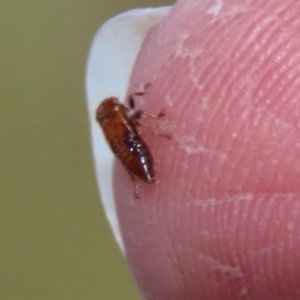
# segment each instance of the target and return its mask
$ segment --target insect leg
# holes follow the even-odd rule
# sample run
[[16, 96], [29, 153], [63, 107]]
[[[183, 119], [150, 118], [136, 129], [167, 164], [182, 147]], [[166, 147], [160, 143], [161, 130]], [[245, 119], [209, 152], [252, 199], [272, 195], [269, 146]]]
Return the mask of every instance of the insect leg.
[[140, 119], [143, 115], [147, 115], [146, 116], [158, 119], [162, 117], [166, 116], [166, 114], [163, 110], [158, 114], [156, 115], [146, 111], [138, 110], [137, 110], [132, 117], [132, 119]]
[[146, 83], [142, 91], [138, 92], [131, 93], [128, 97], [129, 107], [132, 109], [134, 109], [135, 105], [134, 98], [136, 96], [142, 96], [146, 94], [148, 89], [151, 85], [151, 83]]
[[145, 123], [139, 120], [137, 120], [134, 122], [138, 125], [140, 125], [146, 128], [155, 134], [160, 136], [164, 138], [170, 139], [172, 138], [171, 134], [162, 133], [158, 131], [152, 127]]
[[135, 108], [135, 104], [133, 95], [131, 95], [133, 94], [129, 95], [128, 99], [129, 105], [130, 108], [133, 109]]
[[147, 93], [148, 90], [151, 85], [151, 83], [148, 83], [144, 85], [143, 90], [139, 92], [135, 92], [130, 95], [132, 96], [141, 96]]

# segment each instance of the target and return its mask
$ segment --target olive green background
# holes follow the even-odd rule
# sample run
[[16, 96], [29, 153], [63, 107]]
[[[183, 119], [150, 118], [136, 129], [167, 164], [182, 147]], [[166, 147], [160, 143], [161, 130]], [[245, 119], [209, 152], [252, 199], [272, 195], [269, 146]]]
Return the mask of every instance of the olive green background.
[[1, 39], [0, 56], [0, 237], [0, 300], [18, 299], [22, 300], [75, 299], [93, 300], [98, 299], [142, 299], [131, 277], [129, 269], [115, 242], [101, 206], [94, 174], [85, 96], [85, 74], [87, 57], [93, 36], [103, 22], [116, 14], [134, 7], [158, 6], [173, 3], [166, 0], [84, 0], [54, 0], [50, 1], [32, 0], [0, 0], [0, 35]]

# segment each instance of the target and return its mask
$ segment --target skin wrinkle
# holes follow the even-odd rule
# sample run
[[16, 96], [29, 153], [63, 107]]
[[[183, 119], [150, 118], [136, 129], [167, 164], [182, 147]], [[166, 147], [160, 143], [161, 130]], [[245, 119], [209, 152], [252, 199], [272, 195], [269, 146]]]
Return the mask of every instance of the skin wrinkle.
[[[278, 147], [279, 146], [277, 140], [273, 146], [273, 142], [272, 140], [268, 141], [263, 141], [265, 140], [261, 139], [261, 144], [259, 148], [263, 149], [263, 151], [261, 151], [261, 154], [262, 158], [265, 156], [268, 156], [268, 152], [267, 154], [266, 151], [268, 148], [271, 149], [274, 147], [272, 146]], [[268, 118], [268, 123], [265, 124], [268, 126], [264, 126], [265, 132], [271, 132], [271, 130], [273, 130], [272, 122], [273, 120], [272, 118]], [[266, 173], [264, 172], [259, 175], [262, 176], [266, 177]], [[260, 180], [259, 177], [257, 181], [260, 181], [263, 179], [263, 178]], [[260, 166], [264, 169], [266, 168], [264, 166]], [[266, 160], [262, 159], [265, 162], [266, 162]], [[268, 176], [267, 179], [269, 182]], [[270, 183], [269, 184], [270, 186]]]
[[[261, 172], [265, 169], [266, 169], [266, 165], [267, 161], [263, 159], [262, 162], [263, 163], [259, 166], [257, 166], [257, 170], [254, 170], [254, 168], [250, 169], [249, 177], [253, 176], [252, 177], [256, 176], [257, 178], [256, 182], [256, 186], [253, 186], [253, 190], [255, 191], [259, 191], [259, 182], [265, 181], [267, 188], [270, 186], [269, 178], [271, 177], [272, 179], [272, 173], [271, 176], [266, 176], [265, 172]], [[265, 123], [267, 124], [265, 125], [261, 125], [264, 126], [266, 132], [269, 132], [272, 127], [272, 119], [268, 118], [268, 120], [267, 121], [262, 118], [260, 120]], [[265, 156], [262, 150], [259, 150], [260, 149], [266, 149], [265, 144], [270, 142], [266, 142], [262, 137], [261, 142], [261, 144], [257, 146], [258, 151], [261, 152], [262, 156]], [[259, 123], [258, 128], [260, 128], [261, 127]], [[266, 179], [264, 180], [265, 177], [267, 177]]]
[[[292, 191], [292, 188], [295, 189], [294, 187], [298, 188], [296, 187], [298, 186], [297, 183], [298, 183], [297, 178], [295, 175], [293, 179], [292, 177], [290, 181], [290, 185], [289, 187]], [[290, 162], [289, 169], [291, 169], [293, 165], [294, 167], [296, 163], [298, 166], [297, 170], [299, 173], [300, 165], [299, 167], [299, 162], [295, 163], [294, 159], [293, 158], [297, 159], [296, 158], [294, 153], [294, 157], [292, 158], [290, 158]], [[286, 156], [288, 157], [292, 157], [291, 154], [290, 156]], [[298, 153], [299, 155], [299, 150]], [[288, 152], [287, 155], [289, 154]], [[289, 176], [291, 177], [291, 175]]]
[[[278, 271], [280, 274], [284, 274], [286, 268], [286, 270], [290, 269], [288, 267], [289, 263], [284, 261], [284, 257], [283, 253], [290, 253], [289, 244], [289, 234], [288, 232], [285, 236], [285, 237], [282, 242], [282, 246], [278, 248], [279, 255], [277, 256], [279, 256], [281, 260], [277, 265]], [[287, 289], [288, 285], [288, 283], [286, 279], [283, 280], [284, 289]], [[282, 231], [287, 232], [287, 228], [284, 228], [284, 225]], [[284, 220], [282, 223], [284, 224]]]
[[[289, 119], [293, 117], [293, 114], [294, 112], [292, 108], [286, 108], [285, 110], [287, 111], [285, 119], [290, 120], [291, 125], [293, 125], [298, 132], [299, 130], [299, 126], [298, 124], [294, 124], [295, 121], [298, 122], [298, 119], [292, 120]], [[296, 77], [296, 74], [294, 77], [290, 78], [285, 87], [285, 90], [281, 92], [284, 93], [287, 88], [288, 90], [288, 86], [292, 85], [296, 85], [294, 86], [297, 87], [299, 86], [299, 78]], [[296, 89], [292, 90], [291, 89], [291, 93], [287, 92], [287, 94], [285, 97], [285, 102], [284, 100], [281, 106], [278, 106], [278, 112], [284, 110], [284, 104], [288, 102], [289, 99], [288, 98], [289, 94], [292, 94], [290, 97], [290, 100], [294, 94], [296, 93]], [[299, 104], [294, 102], [295, 106]], [[278, 95], [281, 96], [281, 94]]]
[[[252, 66], [252, 70], [256, 71], [251, 73], [257, 73], [259, 69], [260, 71], [261, 69], [261, 65], [259, 64], [257, 64], [257, 57], [255, 56], [257, 52], [261, 52], [262, 47], [266, 46], [270, 41], [272, 39], [272, 35], [275, 34], [276, 36], [277, 32], [276, 30], [275, 33], [271, 32], [269, 33], [262, 30], [261, 33], [262, 34], [265, 36], [265, 35], [269, 35], [269, 40], [265, 41], [265, 43], [259, 42], [261, 43], [256, 42], [255, 44], [253, 41], [252, 45], [253, 44], [251, 48], [252, 48], [255, 50], [254, 55], [253, 55], [248, 58], [252, 58], [248, 63], [249, 66]], [[267, 57], [263, 59], [264, 64], [265, 63], [267, 63], [270, 58], [268, 57]], [[244, 53], [245, 56], [248, 55], [246, 53], [247, 46], [251, 46], [251, 42], [249, 45], [246, 45]], [[272, 45], [274, 43], [273, 39], [272, 41]], [[259, 49], [258, 47], [259, 44]], [[244, 56], [244, 60], [245, 58]]]
[[[281, 273], [278, 269], [279, 264], [282, 263], [280, 255], [276, 256], [278, 257], [276, 263], [277, 264], [272, 263], [273, 259], [272, 257], [274, 253], [274, 251], [271, 251], [270, 254], [265, 256], [265, 257], [267, 264], [270, 267], [267, 269], [262, 269], [266, 272], [263, 273], [263, 277], [267, 279], [268, 279], [269, 277], [270, 281], [274, 281], [274, 275], [272, 274], [282, 274], [282, 270]], [[274, 234], [271, 234], [269, 239], [270, 241], [270, 243], [273, 243], [275, 241], [274, 236]], [[275, 215], [277, 211], [274, 209], [275, 210], [272, 210], [271, 217], [272, 219], [272, 215]], [[277, 244], [276, 252], [279, 252], [279, 247], [281, 246]], [[269, 224], [272, 222], [269, 222], [268, 226], [272, 226], [274, 224]], [[277, 292], [279, 292], [278, 289]]]
[[[254, 21], [250, 25], [257, 23], [255, 22], [259, 22], [257, 24], [252, 31], [250, 31], [250, 35], [246, 38], [246, 46], [252, 44], [257, 51], [258, 53], [260, 49], [261, 49], [266, 45], [267, 45], [270, 40], [271, 39], [273, 34], [275, 34], [278, 29], [272, 26], [273, 25], [280, 25], [278, 24], [278, 20], [276, 17], [269, 14], [265, 12], [264, 12], [259, 15], [257, 15], [257, 19], [253, 20]], [[266, 55], [266, 57], [270, 57], [267, 49], [266, 52], [262, 53], [262, 55]], [[273, 27], [273, 31], [265, 30], [271, 27]], [[245, 33], [244, 37], [247, 36]], [[249, 29], [250, 30], [250, 26]]]
[[[289, 100], [289, 94], [294, 92], [295, 91], [291, 91], [289, 87], [291, 85], [296, 85], [295, 79], [296, 80], [298, 80], [295, 75], [295, 77], [294, 78], [285, 84], [285, 86], [283, 90], [279, 92], [278, 98], [281, 98], [282, 100], [282, 105], [277, 105], [277, 111], [274, 109], [276, 109], [273, 104], [269, 105], [269, 110], [274, 112], [274, 115], [278, 114], [279, 111], [284, 111], [285, 108], [286, 112], [288, 107], [286, 106]], [[293, 110], [291, 106], [290, 112], [286, 116], [282, 118], [282, 121], [284, 121], [288, 124], [292, 126], [297, 130], [297, 126], [295, 126], [292, 122], [291, 117], [292, 119]], [[284, 75], [282, 75], [285, 77], [288, 77]]]
[[[286, 195], [290, 197], [288, 198], [290, 198], [295, 195]], [[267, 217], [266, 219], [272, 219], [268, 217]], [[281, 197], [283, 195], [277, 195]], [[262, 264], [257, 264], [260, 265]]]
[[174, 249], [173, 242], [171, 236], [171, 234], [166, 234], [166, 236], [168, 243], [169, 247], [166, 248], [166, 257], [170, 257], [171, 258], [169, 262], [168, 263], [168, 268], [175, 271], [176, 272], [171, 272], [171, 283], [170, 281], [171, 286], [177, 287], [175, 286], [185, 285], [184, 281], [185, 279], [180, 268], [182, 264], [181, 260], [179, 255], [176, 255], [176, 250], [174, 253]]
[[296, 18], [297, 18], [297, 9], [295, 9], [295, 6], [299, 3], [292, 1], [291, 0], [290, 5], [283, 6], [282, 8], [278, 13], [277, 11], [278, 18], [284, 21], [284, 22], [288, 22], [292, 24], [293, 24], [293, 17]]
[[[265, 278], [263, 275], [264, 268], [263, 267], [264, 257], [255, 257], [254, 259], [254, 263], [253, 265], [255, 266], [253, 270], [253, 274], [255, 274], [259, 277], [257, 278]], [[252, 249], [258, 249], [260, 241], [259, 239], [256, 239], [256, 243], [250, 243]], [[255, 233], [254, 230], [256, 229], [253, 227], [254, 228], [250, 228], [250, 232], [249, 232], [248, 236], [252, 239]], [[254, 214], [252, 214], [252, 218], [251, 218], [250, 222], [256, 222], [257, 220], [257, 216], [256, 218]], [[261, 212], [259, 211], [263, 211], [262, 209], [260, 210], [259, 209], [261, 206], [259, 202], [255, 211], [257, 213]], [[260, 231], [262, 232], [261, 237], [262, 238], [263, 233], [263, 229]]]
[[[238, 55], [243, 55], [244, 53], [244, 56], [240, 57], [238, 57], [244, 61], [249, 57], [250, 58], [248, 50], [250, 45], [251, 47], [251, 43], [258, 45], [258, 41], [253, 39], [254, 35], [255, 29], [258, 30], [259, 26], [258, 22], [259, 16], [256, 16], [256, 19], [253, 19], [249, 22], [246, 18], [245, 22], [248, 22], [244, 24], [245, 28], [241, 31], [235, 32], [235, 38], [233, 42], [225, 54], [225, 59], [227, 60], [228, 59], [237, 58], [236, 53], [241, 53]], [[236, 27], [236, 23], [240, 23], [242, 18], [243, 21], [243, 16], [241, 16], [239, 20], [233, 20], [231, 25], [232, 27]], [[218, 45], [212, 45], [211, 49], [209, 50], [212, 50]], [[258, 24], [253, 27], [254, 25], [252, 24]], [[230, 28], [226, 29], [230, 31]], [[224, 55], [221, 52], [222, 56]], [[256, 65], [252, 65], [253, 67]]]
[[[282, 275], [285, 271], [283, 270], [286, 269], [287, 273], [292, 267], [289, 261], [287, 262], [284, 261], [284, 257], [283, 253], [285, 252], [287, 253], [291, 253], [291, 249], [289, 241], [290, 237], [290, 235], [289, 233], [285, 235], [285, 242], [283, 239], [283, 243], [282, 247], [279, 248], [280, 255], [279, 255], [282, 260], [282, 264], [280, 266], [278, 263], [278, 267], [281, 268], [279, 271]], [[285, 288], [287, 288], [288, 284], [287, 280], [285, 278]], [[284, 228], [284, 231], [286, 231], [286, 228], [282, 227]]]
[[[228, 149], [227, 161], [231, 161], [231, 169], [235, 169], [237, 167], [232, 163], [234, 163], [231, 158], [232, 155], [231, 154], [233, 150], [234, 149], [236, 148], [236, 144], [238, 141], [239, 140], [235, 139], [231, 142], [231, 147], [232, 148]], [[227, 176], [228, 182], [233, 182], [234, 175], [234, 172], [231, 172], [231, 174], [229, 178]], [[239, 134], [240, 137], [241, 135], [240, 133], [243, 129], [244, 124], [240, 123], [240, 128], [238, 132]], [[220, 172], [222, 175], [224, 171], [225, 173], [224, 167], [225, 169], [225, 164], [223, 164], [220, 170]], [[244, 152], [242, 147], [240, 146], [238, 154], [240, 154]], [[246, 143], [241, 144], [245, 146], [246, 146]], [[235, 154], [238, 159], [238, 156], [236, 152]], [[233, 118], [234, 120], [234, 117]]]
[[[274, 82], [274, 84], [275, 84], [275, 83]], [[254, 97], [254, 99], [255, 99], [255, 98]]]
[[[269, 89], [265, 89], [265, 92], [264, 97], [268, 99], [271, 99], [269, 98], [267, 93], [272, 93], [272, 90], [278, 85], [278, 81], [274, 81], [273, 83], [273, 87], [272, 85]], [[268, 108], [269, 109], [270, 109], [273, 107], [269, 105]], [[280, 97], [280, 95], [275, 95], [278, 97]], [[281, 76], [284, 75], [283, 73]], [[288, 73], [288, 70], [287, 71]], [[283, 106], [283, 103], [282, 104]], [[276, 111], [275, 112], [276, 114]]]
[[[224, 269], [223, 271], [227, 271], [228, 269], [228, 265], [227, 267], [225, 264]], [[222, 271], [222, 266], [220, 266], [220, 267]], [[241, 289], [245, 291], [245, 289], [243, 288]], [[233, 269], [236, 269], [234, 266]], [[225, 213], [225, 215], [226, 215], [226, 214]], [[221, 227], [220, 226], [220, 228], [221, 228]]]
[[[243, 148], [239, 148], [240, 151], [234, 152], [234, 151], [233, 147], [231, 153], [235, 153], [235, 155], [237, 159], [235, 162], [235, 169], [243, 169], [239, 166], [242, 165], [243, 165], [242, 159], [244, 159], [243, 154], [245, 149], [249, 147], [248, 143], [250, 142], [246, 141], [248, 142], [243, 143], [244, 147], [244, 150]], [[252, 129], [253, 129], [249, 136], [252, 136], [255, 131], [255, 128], [258, 126], [253, 126]], [[234, 177], [236, 177], [240, 174], [234, 174], [234, 172], [232, 173], [236, 176], [232, 177], [234, 178], [233, 181], [239, 181]], [[240, 184], [242, 188], [245, 184], [245, 181], [243, 185], [242, 181]], [[240, 156], [236, 155], [239, 154], [240, 154]], [[251, 139], [252, 138], [248, 139], [251, 140]], [[246, 181], [246, 176], [245, 179]]]
[[[175, 271], [171, 273], [171, 282], [172, 280], [171, 286], [174, 287], [179, 286], [181, 285], [184, 278], [182, 274], [182, 272], [180, 272], [180, 264], [181, 266], [180, 260], [179, 260], [177, 255], [175, 254], [178, 252], [173, 250], [178, 248], [176, 244], [172, 246], [171, 246], [173, 243], [171, 239], [168, 239], [170, 247], [168, 247], [168, 251], [169, 255], [168, 257], [170, 257], [169, 267], [172, 271], [173, 270]], [[171, 232], [170, 234], [167, 234], [167, 237], [171, 236]]]
[[[282, 240], [277, 246], [276, 249], [273, 250], [269, 256], [267, 256], [269, 263], [270, 269], [269, 274], [283, 274], [283, 271], [281, 267], [285, 264], [284, 263], [282, 260], [283, 257], [282, 256], [280, 253], [283, 246]], [[274, 218], [272, 218], [272, 216], [276, 215], [279, 217], [281, 217], [277, 214], [283, 211], [283, 208], [279, 208], [272, 210], [271, 217], [271, 219], [275, 219], [276, 221], [276, 217]], [[277, 263], [276, 264], [272, 264], [272, 256], [274, 253], [274, 251], [278, 252], [280, 254], [276, 256], [280, 259], [277, 259]], [[272, 230], [273, 234], [271, 235], [270, 239], [272, 242], [276, 240], [275, 237], [279, 232], [276, 231], [278, 230]], [[276, 222], [275, 220], [275, 228], [279, 227], [280, 228], [278, 225], [280, 225], [279, 220], [278, 218]], [[269, 224], [270, 228], [273, 224], [272, 225], [270, 221]], [[283, 206], [283, 204], [279, 205], [282, 206]]]
[[[191, 248], [187, 249], [184, 247], [182, 247], [183, 258], [185, 258], [186, 263], [187, 267], [186, 270], [182, 269], [183, 271], [182, 275], [183, 275], [184, 284], [185, 286], [189, 286], [191, 281], [192, 283], [193, 281], [193, 279], [190, 274], [190, 270], [194, 264], [194, 260], [193, 249]], [[193, 220], [189, 215], [189, 210], [187, 210], [187, 217], [189, 218], [189, 222], [186, 222], [186, 219], [183, 214], [183, 217], [181, 223], [182, 226], [188, 230], [189, 228], [194, 226], [193, 224]], [[191, 242], [187, 236], [186, 243], [188, 244], [192, 243]]]
[[[236, 204], [231, 211], [230, 206], [227, 202], [227, 205], [220, 206], [219, 205], [217, 214], [220, 215], [219, 219], [220, 221], [218, 225], [218, 226], [221, 230], [220, 231], [220, 235], [222, 238], [222, 242], [224, 245], [228, 245], [228, 249], [230, 249], [231, 250], [223, 254], [223, 259], [223, 260], [228, 261], [228, 263], [232, 266], [239, 266], [239, 270], [240, 268], [241, 270], [242, 266], [239, 262], [238, 257], [238, 250], [232, 243], [233, 238], [231, 234], [231, 230], [234, 230], [233, 224], [228, 224], [228, 218], [232, 219], [232, 215], [234, 215], [234, 210], [236, 209], [241, 209], [239, 208], [241, 207], [237, 208]], [[241, 289], [245, 289], [245, 284], [244, 275], [241, 284], [242, 284], [242, 288], [238, 287]], [[219, 256], [221, 256], [222, 258], [222, 250], [218, 249]], [[228, 230], [224, 229], [228, 227]], [[224, 212], [226, 213], [222, 213], [222, 211]]]
[[[239, 247], [236, 247], [236, 251], [237, 263], [239, 265], [245, 270], [246, 262], [246, 258], [243, 251], [242, 250], [244, 245], [246, 245], [246, 235], [244, 235], [244, 240], [239, 240], [238, 237], [239, 236], [238, 231], [239, 228], [244, 228], [246, 223], [245, 220], [247, 219], [247, 215], [251, 200], [249, 200], [244, 204], [246, 205], [239, 205], [240, 207], [240, 217], [236, 218], [234, 230], [233, 228], [233, 237], [232, 248], [234, 248], [234, 245], [239, 245]], [[247, 276], [247, 272], [244, 271], [244, 275], [246, 283], [248, 278], [249, 281], [249, 273]], [[237, 202], [235, 202], [239, 204], [241, 203]], [[246, 228], [245, 231], [243, 232], [246, 232]], [[234, 218], [231, 219], [234, 220]]]
[[[285, 105], [284, 104], [283, 102], [281, 106]], [[275, 113], [276, 113], [276, 112], [275, 111]]]
[[[252, 93], [254, 97], [255, 96], [255, 92], [262, 94], [262, 92], [271, 91], [269, 90], [273, 87], [271, 86], [265, 87], [264, 83], [265, 79], [268, 79], [274, 75], [274, 68], [265, 70], [264, 68], [263, 70], [264, 74], [261, 74], [262, 66], [260, 63], [257, 63], [257, 53], [253, 53], [256, 54], [252, 56], [248, 63], [248, 66], [254, 65], [251, 69], [252, 72], [251, 75], [258, 74], [260, 80], [256, 80], [260, 82], [260, 83], [257, 87], [256, 92], [255, 89]], [[253, 50], [254, 48], [256, 52], [260, 52], [263, 47], [267, 47], [268, 43], [270, 43], [274, 46], [274, 36], [270, 35], [270, 40], [265, 43], [260, 47], [258, 49], [257, 44], [253, 46]], [[272, 55], [270, 52], [269, 56], [265, 57], [259, 60], [265, 65], [269, 65], [267, 64], [270, 63], [274, 64], [275, 59], [271, 57]], [[286, 46], [284, 41], [282, 41], [282, 43], [278, 45], [278, 49], [275, 48], [273, 51], [279, 50], [281, 45], [282, 47]], [[255, 97], [253, 99], [253, 103], [254, 107], [257, 102]], [[276, 34], [274, 35], [277, 35], [277, 31]], [[278, 66], [277, 69], [275, 70], [278, 70]]]
[[[284, 176], [282, 179], [282, 185], [288, 187], [289, 190], [292, 190], [293, 184], [293, 182], [291, 182], [291, 175], [287, 174], [287, 176]], [[289, 159], [289, 165], [287, 166], [287, 170], [291, 169], [291, 168], [293, 164], [293, 155], [289, 155], [289, 153], [282, 153], [282, 157], [279, 158], [279, 161], [281, 161], [285, 158], [288, 157]], [[279, 169], [277, 167], [277, 170], [275, 174], [276, 176], [276, 173], [279, 173]], [[297, 186], [296, 184], [293, 186]], [[288, 186], [289, 181], [290, 183]]]
[[[228, 233], [230, 235], [231, 243], [229, 243], [231, 249], [233, 249], [231, 254], [234, 258], [234, 264], [238, 266], [243, 270], [244, 268], [244, 264], [242, 258], [242, 254], [238, 248], [234, 246], [237, 245], [237, 237], [236, 233], [238, 228], [242, 225], [241, 222], [242, 218], [235, 218], [234, 214], [238, 213], [241, 217], [241, 213], [244, 208], [246, 209], [248, 205], [240, 205], [241, 203], [236, 201], [235, 206], [235, 211], [233, 212], [233, 216], [230, 216], [230, 224], [231, 224], [230, 228], [232, 228], [232, 232]], [[230, 211], [230, 206], [228, 206], [228, 211]], [[245, 281], [245, 273], [244, 275], [244, 283]], [[244, 284], [246, 289], [247, 289], [245, 282]], [[226, 226], [222, 227], [226, 229]], [[226, 231], [223, 232], [226, 233]]]
[[[212, 144], [212, 147], [216, 149], [220, 143], [220, 137], [223, 135], [227, 128], [228, 124], [229, 123], [227, 118], [225, 116], [223, 126], [221, 129], [223, 130], [218, 131], [218, 134], [216, 134], [216, 131], [207, 132], [206, 141], [208, 144]], [[219, 105], [216, 108], [216, 109], [213, 113], [208, 123], [208, 126], [211, 126], [211, 124], [215, 123], [218, 119], [224, 115], [225, 115], [226, 109], [226, 107], [224, 107], [225, 112], [222, 111], [220, 103], [223, 100], [221, 96], [219, 102], [218, 100]], [[211, 96], [214, 98], [214, 95]]]
[[[297, 209], [298, 209], [297, 214], [298, 214], [297, 218], [295, 213], [295, 219], [296, 223], [294, 228], [299, 228], [300, 224], [300, 217], [299, 219], [300, 211], [299, 202], [296, 204], [298, 204]], [[296, 282], [297, 278], [296, 270], [295, 268], [291, 268], [293, 269], [294, 281], [294, 286], [296, 286]], [[297, 260], [298, 262], [300, 258], [300, 254], [298, 250], [297, 255]], [[299, 242], [298, 232], [297, 230], [297, 235], [293, 234], [293, 237], [297, 236], [298, 238], [298, 244]], [[293, 240], [296, 245], [296, 241], [294, 241], [295, 240], [291, 238], [291, 240], [292, 242]], [[298, 226], [297, 224], [298, 222]], [[292, 262], [291, 263], [292, 265]]]

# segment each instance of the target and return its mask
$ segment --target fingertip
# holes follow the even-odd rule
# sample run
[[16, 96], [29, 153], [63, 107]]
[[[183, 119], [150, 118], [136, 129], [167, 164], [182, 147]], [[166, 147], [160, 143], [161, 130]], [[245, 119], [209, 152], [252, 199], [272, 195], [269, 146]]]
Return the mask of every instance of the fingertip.
[[[172, 140], [160, 139], [148, 133], [142, 133], [155, 157], [158, 185], [141, 185], [141, 202], [129, 204], [126, 199], [119, 197], [118, 208], [131, 266], [139, 285], [148, 299], [236, 299], [246, 297], [256, 299], [273, 299], [276, 295], [275, 273], [270, 274], [264, 259], [264, 251], [269, 251], [273, 254], [267, 257], [275, 267], [278, 263], [273, 245], [282, 245], [283, 235], [277, 232], [278, 220], [265, 219], [270, 210], [280, 212], [275, 204], [279, 197], [268, 197], [270, 191], [299, 193], [297, 182], [299, 174], [297, 149], [294, 142], [297, 138], [288, 119], [297, 119], [300, 109], [290, 101], [280, 102], [273, 89], [280, 88], [281, 99], [288, 99], [289, 89], [294, 86], [284, 76], [282, 82], [277, 81], [285, 67], [274, 73], [274, 56], [268, 56], [270, 49], [278, 49], [284, 44], [279, 37], [280, 45], [268, 44], [279, 31], [268, 31], [269, 1], [239, 2], [238, 7], [227, 1], [217, 9], [212, 8], [214, 1], [180, 1], [180, 7], [160, 25], [151, 32], [137, 61], [131, 82], [131, 89], [151, 80], [151, 91], [138, 102], [139, 107], [152, 112], [164, 107], [168, 115], [157, 124], [172, 134]], [[280, 213], [296, 210], [296, 201]], [[284, 289], [285, 295], [296, 295], [295, 289]], [[272, 7], [278, 13], [282, 5], [277, 1]], [[255, 193], [262, 193], [266, 198], [255, 198]], [[280, 229], [288, 235], [282, 220]], [[298, 40], [290, 39], [297, 49]], [[242, 8], [253, 3], [253, 9]], [[266, 242], [272, 249], [263, 249]], [[262, 224], [267, 227], [266, 231], [261, 231]], [[282, 277], [276, 277], [276, 282], [281, 282]], [[292, 285], [293, 278], [286, 274]], [[254, 263], [253, 257], [262, 263]], [[294, 68], [291, 74], [298, 74]], [[259, 298], [261, 291], [265, 297]], [[263, 10], [256, 9], [261, 5]], [[287, 53], [285, 47], [282, 53]]]

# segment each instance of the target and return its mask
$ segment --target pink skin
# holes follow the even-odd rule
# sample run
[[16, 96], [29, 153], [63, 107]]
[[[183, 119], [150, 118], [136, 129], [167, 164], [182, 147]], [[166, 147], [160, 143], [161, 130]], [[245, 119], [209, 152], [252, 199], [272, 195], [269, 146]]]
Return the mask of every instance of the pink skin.
[[115, 188], [118, 212], [128, 259], [136, 281], [145, 299], [189, 300], [282, 299], [300, 299], [300, 53], [300, 2], [295, 0], [224, 0], [218, 14], [214, 14], [211, 8], [219, 2], [215, 0], [181, 0], [175, 5], [170, 15], [148, 35], [133, 72], [130, 91], [135, 91], [148, 82], [152, 83], [147, 94], [136, 100], [137, 108], [157, 113], [163, 108], [167, 114], [161, 121], [143, 119], [162, 131], [172, 133], [172, 140], [166, 140], [142, 129], [142, 134], [152, 151], [155, 160], [157, 181], [156, 185], [139, 184], [140, 200], [133, 197], [134, 185], [120, 164], [116, 163], [115, 178]]

